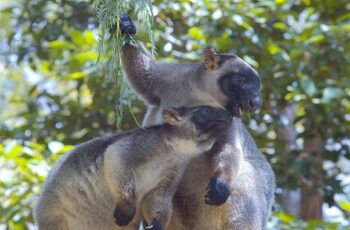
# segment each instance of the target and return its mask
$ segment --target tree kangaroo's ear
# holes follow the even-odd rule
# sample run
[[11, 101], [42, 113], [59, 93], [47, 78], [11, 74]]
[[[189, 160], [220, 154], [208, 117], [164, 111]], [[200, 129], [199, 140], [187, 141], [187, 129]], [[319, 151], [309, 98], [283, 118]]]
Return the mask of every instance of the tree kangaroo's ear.
[[216, 52], [214, 48], [209, 47], [205, 47], [204, 52], [204, 60], [206, 69], [211, 70], [215, 70], [219, 68], [220, 58], [220, 57], [219, 53]]
[[173, 108], [168, 108], [163, 111], [163, 117], [165, 122], [171, 125], [177, 125], [182, 119], [181, 115], [180, 114], [177, 109]]

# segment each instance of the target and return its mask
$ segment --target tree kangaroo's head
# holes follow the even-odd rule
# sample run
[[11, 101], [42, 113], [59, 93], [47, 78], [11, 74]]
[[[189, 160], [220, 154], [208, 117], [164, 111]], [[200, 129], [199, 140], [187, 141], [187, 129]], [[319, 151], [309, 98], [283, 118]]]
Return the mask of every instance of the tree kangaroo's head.
[[207, 106], [197, 106], [195, 107], [188, 107], [172, 108], [168, 108], [163, 111], [163, 120], [167, 123], [179, 133], [182, 137], [182, 138], [194, 140], [201, 142], [210, 140], [215, 141], [214, 137], [215, 139], [228, 128], [232, 120], [232, 114], [226, 110]]
[[260, 93], [260, 77], [256, 71], [239, 57], [233, 54], [224, 54], [218, 53], [213, 49], [207, 46], [204, 50], [204, 63], [198, 68], [196, 76], [195, 84], [199, 86], [198, 90], [211, 95], [219, 104], [227, 109], [235, 116], [240, 117], [246, 111], [254, 111], [261, 106]]

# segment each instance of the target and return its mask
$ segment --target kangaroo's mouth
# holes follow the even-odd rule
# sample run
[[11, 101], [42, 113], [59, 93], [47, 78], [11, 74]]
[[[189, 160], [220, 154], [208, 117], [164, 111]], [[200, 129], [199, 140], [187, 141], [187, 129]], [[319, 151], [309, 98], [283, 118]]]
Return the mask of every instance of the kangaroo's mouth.
[[252, 100], [248, 100], [244, 102], [232, 102], [228, 104], [227, 109], [229, 111], [233, 114], [232, 115], [239, 118], [242, 117], [245, 112], [253, 112], [257, 110], [261, 107], [261, 103], [260, 99], [256, 99], [256, 98]]
[[238, 104], [230, 108], [230, 112], [234, 115], [232, 116], [238, 117], [242, 117], [245, 111], [244, 110], [242, 106]]
[[218, 119], [210, 123], [207, 127], [205, 131], [205, 132], [210, 134], [212, 135], [216, 135], [220, 133], [225, 131], [225, 130], [229, 128], [232, 120], [232, 116], [231, 115], [229, 119], [225, 118], [226, 119]]
[[228, 105], [227, 110], [231, 112], [232, 115], [236, 117], [241, 118], [245, 112], [251, 112], [255, 111], [244, 104], [242, 103], [232, 103]]

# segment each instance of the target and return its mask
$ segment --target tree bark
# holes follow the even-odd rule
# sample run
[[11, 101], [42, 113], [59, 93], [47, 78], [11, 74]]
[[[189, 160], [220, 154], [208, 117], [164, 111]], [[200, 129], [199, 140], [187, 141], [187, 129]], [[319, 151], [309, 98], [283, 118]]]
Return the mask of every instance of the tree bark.
[[[296, 115], [296, 105], [288, 105], [279, 109], [278, 112], [280, 119], [279, 123], [281, 124], [276, 131], [279, 139], [281, 139], [284, 143], [283, 154], [288, 155], [290, 151], [296, 147], [296, 143], [297, 133], [294, 126], [294, 122]], [[301, 199], [300, 189], [294, 190], [287, 189], [283, 189], [282, 198], [282, 206], [284, 211], [295, 216], [299, 216], [300, 212], [300, 197]]]
[[304, 150], [306, 154], [313, 158], [313, 171], [311, 168], [311, 177], [306, 179], [310, 181], [302, 184], [301, 191], [301, 197], [300, 210], [301, 208], [300, 218], [304, 220], [318, 220], [322, 219], [322, 206], [324, 202], [324, 199], [322, 187], [324, 183], [321, 174], [323, 173], [318, 170], [322, 170], [323, 166], [322, 152], [321, 152], [323, 144], [322, 138], [318, 136], [317, 133], [313, 133], [310, 128], [310, 133], [314, 135], [314, 137], [305, 141], [304, 146]]
[[300, 211], [300, 216], [303, 220], [307, 220], [322, 219], [322, 206], [324, 201], [323, 199], [323, 195], [311, 188], [311, 189], [306, 186], [302, 186], [301, 191], [301, 200], [300, 207], [301, 213]]
[[[304, 153], [306, 158], [313, 158], [312, 170], [310, 168], [311, 174], [309, 178], [301, 178], [302, 185], [300, 189], [294, 190], [284, 189], [282, 196], [282, 204], [284, 211], [305, 220], [322, 219], [322, 206], [324, 202], [323, 191], [319, 187], [323, 185], [321, 174], [322, 166], [323, 162], [321, 149], [323, 142], [322, 140], [313, 129], [310, 121], [306, 121], [305, 128], [313, 137], [304, 140]], [[288, 155], [296, 146], [297, 133], [295, 129], [294, 122], [296, 115], [296, 105], [288, 105], [279, 109], [278, 112], [280, 116], [280, 125], [276, 131], [279, 139], [284, 141], [285, 145], [284, 144], [283, 154]]]

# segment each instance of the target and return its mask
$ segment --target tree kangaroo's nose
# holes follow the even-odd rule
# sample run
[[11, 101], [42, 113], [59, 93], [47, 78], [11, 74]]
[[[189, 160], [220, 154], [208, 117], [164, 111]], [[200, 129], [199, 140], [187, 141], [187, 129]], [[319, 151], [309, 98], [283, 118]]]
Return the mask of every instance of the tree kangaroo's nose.
[[262, 102], [259, 96], [258, 96], [254, 97], [255, 98], [249, 100], [249, 104], [250, 110], [254, 111], [261, 107], [262, 103]]

